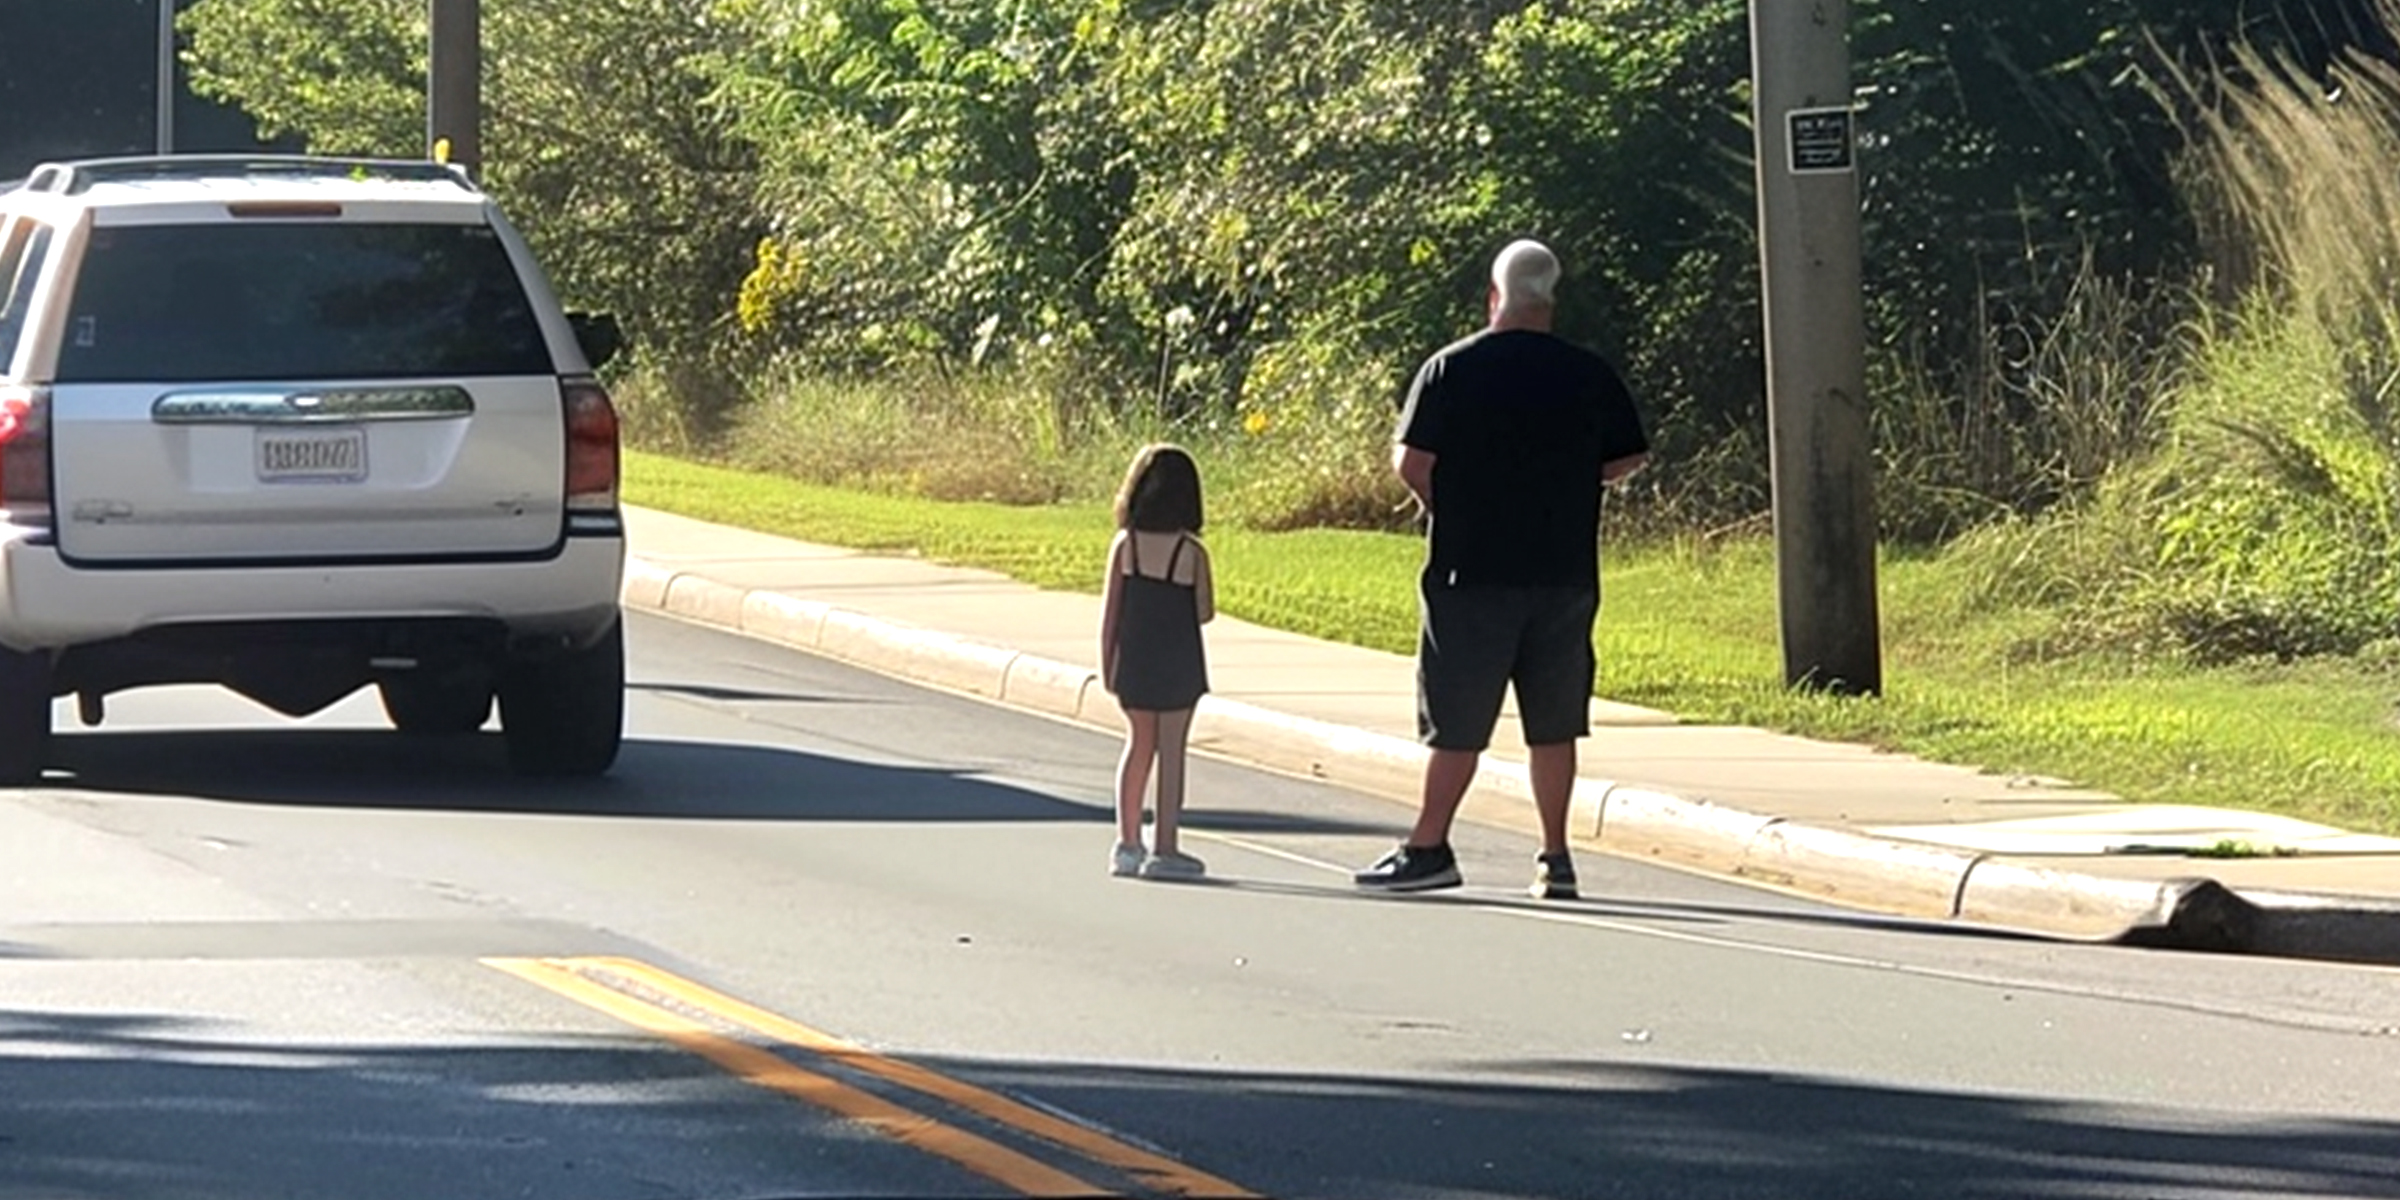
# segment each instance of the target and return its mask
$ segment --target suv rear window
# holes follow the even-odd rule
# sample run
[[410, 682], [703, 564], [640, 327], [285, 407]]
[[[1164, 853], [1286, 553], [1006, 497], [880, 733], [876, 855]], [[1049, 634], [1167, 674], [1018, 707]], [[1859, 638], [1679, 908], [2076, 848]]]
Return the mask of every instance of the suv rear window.
[[81, 266], [57, 368], [58, 382], [197, 382], [550, 374], [553, 367], [533, 308], [495, 231], [484, 225], [260, 222], [204, 225], [95, 228]]

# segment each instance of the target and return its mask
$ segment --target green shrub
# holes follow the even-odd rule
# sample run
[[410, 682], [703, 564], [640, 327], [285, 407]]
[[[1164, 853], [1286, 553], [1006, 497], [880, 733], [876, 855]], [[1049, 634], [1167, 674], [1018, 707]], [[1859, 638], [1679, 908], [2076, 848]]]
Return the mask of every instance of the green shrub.
[[2189, 392], [2178, 416], [2175, 443], [2156, 468], [2157, 570], [2131, 598], [2178, 638], [2211, 658], [2349, 653], [2400, 624], [2400, 453], [2349, 400], [2342, 344], [2305, 315], [2261, 313], [2209, 351], [2210, 378]]
[[1416, 524], [1416, 506], [1391, 470], [1391, 445], [1406, 368], [1319, 339], [1301, 338], [1270, 348], [1259, 356], [1248, 375], [1236, 418], [1204, 442], [1215, 449], [1225, 483], [1218, 491], [1226, 518], [1253, 529], [1286, 530], [1316, 527], [1373, 530], [1405, 529]]

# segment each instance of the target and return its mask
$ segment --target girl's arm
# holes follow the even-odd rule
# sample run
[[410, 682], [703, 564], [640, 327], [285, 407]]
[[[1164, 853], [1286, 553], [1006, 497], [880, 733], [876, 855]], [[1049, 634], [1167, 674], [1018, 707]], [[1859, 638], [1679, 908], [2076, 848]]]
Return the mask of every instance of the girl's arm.
[[1116, 635], [1122, 596], [1128, 534], [1121, 530], [1111, 542], [1103, 591], [1103, 609], [1100, 632], [1100, 676], [1105, 688], [1112, 692], [1117, 640]]
[[1210, 558], [1204, 545], [1196, 537], [1191, 541], [1195, 551], [1195, 574], [1194, 585], [1198, 620], [1203, 624], [1210, 622], [1215, 614], [1213, 591], [1213, 575]]

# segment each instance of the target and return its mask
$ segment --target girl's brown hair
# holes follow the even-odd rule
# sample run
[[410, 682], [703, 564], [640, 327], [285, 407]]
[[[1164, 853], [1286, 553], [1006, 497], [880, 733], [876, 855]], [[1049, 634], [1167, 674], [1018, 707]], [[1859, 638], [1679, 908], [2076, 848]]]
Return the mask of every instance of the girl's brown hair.
[[1196, 463], [1186, 451], [1172, 444], [1158, 443], [1144, 447], [1134, 458], [1116, 498], [1115, 517], [1119, 528], [1151, 532], [1202, 531], [1204, 517], [1200, 480]]

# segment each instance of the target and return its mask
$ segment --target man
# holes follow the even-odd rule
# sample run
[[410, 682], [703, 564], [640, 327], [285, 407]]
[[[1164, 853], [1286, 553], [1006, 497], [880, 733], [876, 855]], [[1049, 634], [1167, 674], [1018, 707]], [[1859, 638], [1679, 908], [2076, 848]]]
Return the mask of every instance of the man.
[[1602, 490], [1645, 466], [1649, 447], [1628, 389], [1606, 360], [1551, 334], [1560, 263], [1543, 244], [1517, 240], [1493, 261], [1488, 328], [1431, 356], [1408, 392], [1397, 435], [1395, 469], [1431, 517], [1427, 562], [1421, 578], [1422, 623], [1418, 672], [1420, 734], [1432, 752], [1423, 780], [1420, 813], [1408, 840], [1354, 879], [1361, 888], [1398, 892], [1454, 887], [1462, 883], [1447, 837], [1500, 713], [1505, 688], [1514, 685], [1530, 755], [1529, 774], [1544, 835], [1532, 894], [1556, 900], [1578, 896], [1566, 834], [1579, 739], [1587, 734], [1595, 665], [1591, 636], [1599, 605], [1598, 542]]

